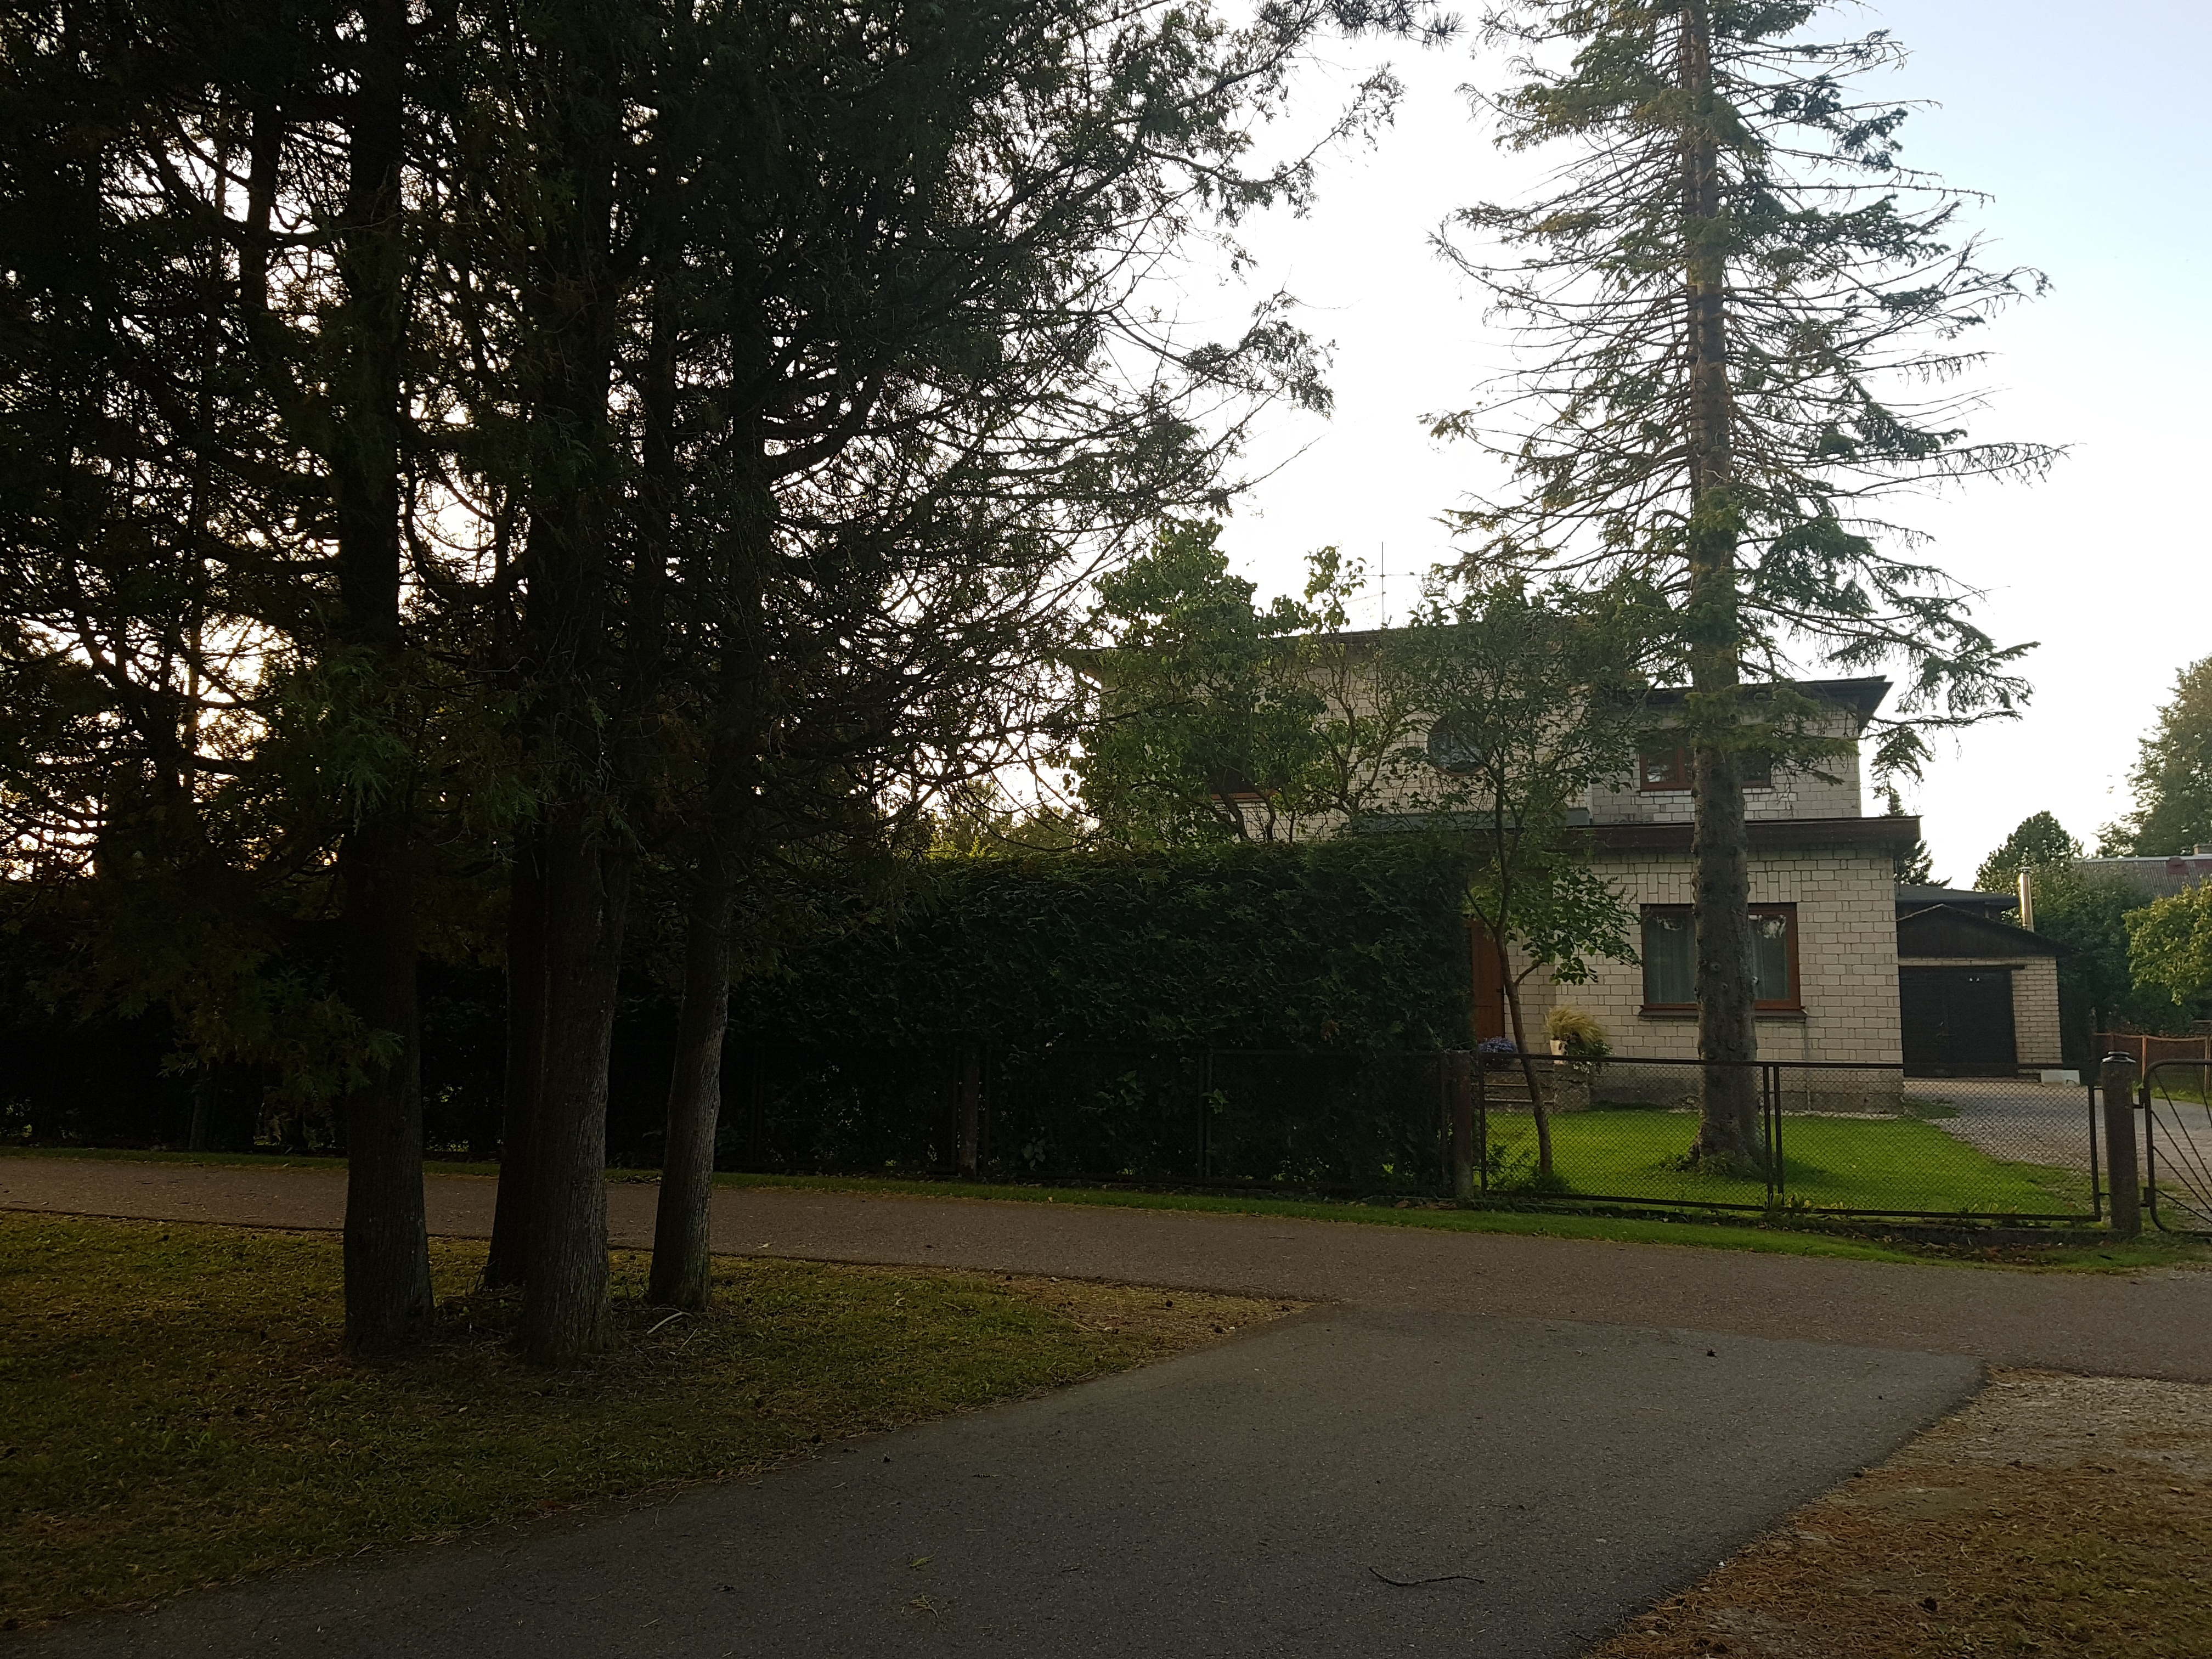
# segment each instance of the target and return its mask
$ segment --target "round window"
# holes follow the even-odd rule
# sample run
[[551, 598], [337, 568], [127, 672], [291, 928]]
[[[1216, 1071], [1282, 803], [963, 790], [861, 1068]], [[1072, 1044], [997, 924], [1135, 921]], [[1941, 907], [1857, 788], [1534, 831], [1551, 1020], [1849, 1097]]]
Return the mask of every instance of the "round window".
[[1482, 750], [1462, 726], [1447, 718], [1432, 724], [1425, 742], [1430, 760], [1437, 769], [1447, 773], [1467, 774], [1479, 769], [1484, 757]]

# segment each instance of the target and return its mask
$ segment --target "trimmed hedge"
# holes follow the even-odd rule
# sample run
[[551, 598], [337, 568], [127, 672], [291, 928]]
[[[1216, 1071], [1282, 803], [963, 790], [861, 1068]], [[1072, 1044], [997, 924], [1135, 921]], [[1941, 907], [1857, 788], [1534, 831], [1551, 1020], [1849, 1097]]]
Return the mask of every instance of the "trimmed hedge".
[[1339, 840], [1304, 846], [1249, 845], [1161, 853], [1067, 854], [937, 861], [928, 871], [923, 900], [897, 921], [848, 935], [738, 988], [732, 1023], [740, 1041], [874, 1048], [1065, 1045], [1091, 1048], [1418, 1049], [1463, 1047], [1468, 1041], [1471, 957], [1462, 915], [1468, 873], [1463, 854], [1437, 842]]

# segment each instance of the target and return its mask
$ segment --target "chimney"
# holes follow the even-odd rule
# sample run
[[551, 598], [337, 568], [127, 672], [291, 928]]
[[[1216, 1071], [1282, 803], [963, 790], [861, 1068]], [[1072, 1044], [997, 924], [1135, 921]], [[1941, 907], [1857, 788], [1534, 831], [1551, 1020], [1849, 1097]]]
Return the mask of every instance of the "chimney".
[[2022, 867], [2017, 878], [2018, 911], [2021, 927], [2032, 931], [2034, 927], [2033, 877], [2031, 869]]

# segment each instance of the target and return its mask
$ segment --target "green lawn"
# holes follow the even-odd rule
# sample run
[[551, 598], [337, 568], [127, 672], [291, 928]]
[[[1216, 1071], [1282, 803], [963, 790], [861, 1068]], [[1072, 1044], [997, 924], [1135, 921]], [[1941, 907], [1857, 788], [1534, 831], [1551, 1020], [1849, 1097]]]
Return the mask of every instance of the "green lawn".
[[339, 1353], [341, 1249], [334, 1239], [241, 1229], [0, 1212], [0, 1629], [159, 1596], [283, 1565], [447, 1534], [488, 1522], [592, 1501], [631, 1500], [836, 1449], [840, 1439], [1125, 1369], [1275, 1316], [1287, 1304], [1005, 1276], [739, 1259], [716, 1261], [713, 1305], [700, 1317], [677, 1317], [643, 1301], [643, 1257], [616, 1254], [616, 1347], [592, 1363], [556, 1373], [529, 1370], [514, 1352], [515, 1298], [475, 1291], [484, 1247], [471, 1241], [431, 1241], [440, 1307], [434, 1336], [402, 1362], [353, 1363]]
[[[1788, 1115], [1782, 1127], [1787, 1200], [1815, 1210], [1861, 1210], [1939, 1214], [2051, 1214], [2089, 1218], [2092, 1208], [2087, 1173], [1995, 1159], [1933, 1125], [1913, 1118], [1875, 1119]], [[1762, 1205], [1767, 1197], [1765, 1182], [1694, 1172], [1680, 1167], [1698, 1124], [1692, 1113], [1649, 1109], [1603, 1108], [1553, 1115], [1554, 1170], [1571, 1194], [1692, 1203]], [[1489, 1114], [1493, 1188], [1527, 1188], [1534, 1175], [1536, 1134], [1528, 1114]]]

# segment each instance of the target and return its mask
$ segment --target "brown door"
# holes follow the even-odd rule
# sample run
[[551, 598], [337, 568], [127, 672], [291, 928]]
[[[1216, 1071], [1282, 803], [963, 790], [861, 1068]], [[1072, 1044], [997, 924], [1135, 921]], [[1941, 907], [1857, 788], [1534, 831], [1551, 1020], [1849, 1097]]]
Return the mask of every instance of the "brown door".
[[1473, 997], [1472, 1024], [1475, 1042], [1510, 1035], [1504, 998], [1504, 969], [1501, 953], [1480, 921], [1469, 921], [1469, 933], [1473, 957]]

